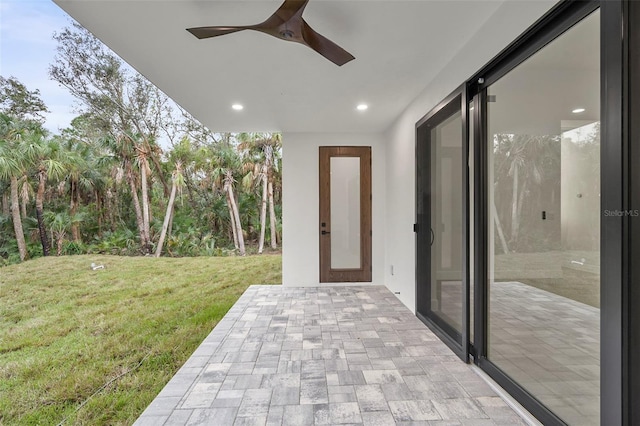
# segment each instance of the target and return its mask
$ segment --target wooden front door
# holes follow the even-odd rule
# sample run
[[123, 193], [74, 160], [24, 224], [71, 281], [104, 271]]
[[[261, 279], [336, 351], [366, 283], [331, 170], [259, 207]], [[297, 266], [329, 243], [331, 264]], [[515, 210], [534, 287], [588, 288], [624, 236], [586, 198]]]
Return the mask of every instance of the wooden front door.
[[371, 147], [319, 147], [319, 154], [319, 206], [320, 274], [320, 282], [370, 282], [372, 278], [371, 245], [372, 234], [371, 219]]

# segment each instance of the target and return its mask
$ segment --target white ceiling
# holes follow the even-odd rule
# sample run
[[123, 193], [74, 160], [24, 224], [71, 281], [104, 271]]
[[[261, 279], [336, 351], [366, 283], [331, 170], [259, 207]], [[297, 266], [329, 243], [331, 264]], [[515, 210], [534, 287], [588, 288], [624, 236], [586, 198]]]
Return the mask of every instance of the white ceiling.
[[[600, 15], [597, 11], [554, 40], [490, 87], [489, 94], [496, 96], [495, 103], [489, 103], [489, 124], [493, 133], [514, 133], [559, 135], [563, 122], [576, 121], [576, 126], [600, 120]], [[575, 108], [585, 108], [583, 113], [571, 113]]]
[[[272, 14], [281, 4], [280, 0], [243, 1], [145, 0], [53, 0], [63, 9], [92, 32], [125, 60], [213, 131], [352, 132], [383, 132], [503, 2], [496, 0], [439, 1], [427, 0], [404, 1], [400, 0], [311, 0], [302, 15], [310, 26], [354, 55], [356, 59], [340, 68], [305, 46], [280, 40], [261, 33], [246, 31], [200, 41], [184, 30], [189, 27], [212, 25], [242, 25], [259, 23]], [[362, 101], [370, 105], [366, 112], [356, 111], [355, 106]], [[232, 103], [242, 103], [245, 108], [240, 113], [231, 109]]]

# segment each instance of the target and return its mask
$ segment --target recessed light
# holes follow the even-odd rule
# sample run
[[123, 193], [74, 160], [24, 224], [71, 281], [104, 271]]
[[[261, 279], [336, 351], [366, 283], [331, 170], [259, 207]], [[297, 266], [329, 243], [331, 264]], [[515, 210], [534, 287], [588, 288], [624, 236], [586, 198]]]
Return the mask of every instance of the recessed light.
[[585, 108], [577, 108], [572, 110], [572, 113], [576, 114], [581, 113], [585, 111]]
[[368, 109], [368, 105], [363, 103], [356, 106], [357, 110], [362, 111], [364, 111]]
[[233, 104], [232, 106], [232, 110], [233, 109], [237, 111], [243, 110], [243, 105], [239, 104]]

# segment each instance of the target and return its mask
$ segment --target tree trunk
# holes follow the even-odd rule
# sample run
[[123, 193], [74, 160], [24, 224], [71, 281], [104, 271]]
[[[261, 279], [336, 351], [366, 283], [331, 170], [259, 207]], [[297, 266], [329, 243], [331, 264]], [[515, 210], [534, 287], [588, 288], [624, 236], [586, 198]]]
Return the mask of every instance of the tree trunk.
[[148, 246], [148, 238], [145, 234], [144, 230], [144, 226], [142, 216], [142, 209], [141, 209], [138, 197], [137, 190], [130, 163], [127, 160], [126, 167], [126, 172], [128, 183], [129, 183], [136, 216], [136, 220], [139, 232], [141, 245], [145, 251]]
[[165, 197], [169, 196], [169, 187], [167, 182], [162, 172], [161, 164], [160, 163], [155, 155], [151, 154], [150, 155], [150, 156], [154, 165], [156, 169], [157, 175], [158, 175], [163, 186], [164, 195]]
[[111, 232], [115, 232], [117, 228], [116, 223], [116, 213], [114, 209], [117, 204], [117, 199], [114, 203], [113, 197], [114, 198], [113, 194], [110, 188], [108, 188], [106, 193], [105, 200], [105, 207], [106, 205], [105, 212], [106, 216]]
[[270, 236], [271, 248], [276, 249], [277, 247], [277, 222], [275, 212], [274, 200], [273, 191], [273, 184], [270, 180], [268, 183], [268, 197], [269, 205], [270, 227]]
[[2, 195], [2, 212], [4, 216], [9, 216], [10, 214], [10, 202], [8, 193], [5, 190]]
[[160, 257], [162, 250], [168, 227], [172, 217], [173, 205], [175, 200], [176, 190], [177, 185], [174, 178], [168, 203], [163, 224], [162, 229], [155, 253], [155, 257]]
[[62, 254], [64, 238], [65, 235], [64, 232], [57, 234], [57, 256], [61, 256]]
[[45, 189], [46, 181], [46, 170], [38, 170], [38, 189], [36, 195], [36, 214], [38, 226], [39, 234], [43, 251], [43, 256], [49, 256], [50, 248], [48, 238], [45, 227], [43, 215], [43, 201]]
[[10, 179], [11, 203], [11, 210], [15, 235], [21, 261], [24, 261], [28, 255], [22, 225], [20, 213], [17, 178], [13, 176]]
[[517, 242], [519, 230], [519, 221], [517, 205], [518, 203], [518, 164], [517, 161], [514, 165], [513, 174], [512, 204], [511, 227], [511, 242]]
[[151, 248], [150, 245], [150, 225], [148, 189], [147, 184], [147, 179], [148, 163], [146, 157], [143, 156], [140, 166], [142, 195], [143, 221], [144, 233], [146, 237], [146, 243], [144, 247], [145, 253], [149, 253]]
[[71, 187], [70, 206], [71, 230], [72, 238], [76, 243], [80, 240], [78, 223], [74, 222], [74, 218], [77, 213], [77, 209], [78, 205], [76, 193], [78, 192], [77, 186], [77, 182], [71, 179], [70, 186]]
[[519, 224], [522, 217], [522, 209], [527, 190], [527, 181], [525, 180], [519, 192], [518, 201], [517, 211], [518, 223]]
[[[153, 210], [152, 206], [153, 202], [152, 200], [153, 194], [153, 183], [151, 179], [151, 176], [149, 174], [148, 179], [148, 199], [149, 213], [148, 218], [149, 228], [151, 223], [152, 223], [154, 219], [153, 214]], [[149, 231], [149, 240], [152, 241], [152, 236], [150, 228]]]
[[263, 167], [262, 180], [262, 196], [260, 214], [260, 231], [258, 253], [260, 254], [263, 252], [265, 236], [266, 226], [266, 216], [268, 192], [268, 186], [266, 170], [265, 171]]
[[20, 202], [21, 210], [21, 218], [24, 218], [23, 219], [27, 217], [27, 210], [28, 194], [29, 196], [27, 184], [26, 182], [22, 185], [20, 197], [21, 203]]
[[239, 248], [239, 244], [237, 232], [237, 228], [235, 222], [235, 216], [233, 211], [232, 206], [231, 200], [230, 200], [228, 191], [225, 190], [226, 197], [230, 220], [232, 233], [234, 242], [235, 249], [238, 250]]
[[244, 242], [244, 238], [238, 210], [233, 191], [232, 185], [228, 184], [227, 187], [228, 199], [230, 203], [234, 219], [238, 241], [238, 246], [240, 255], [243, 256], [246, 254]]
[[97, 215], [98, 236], [102, 238], [103, 231], [102, 233], [104, 218], [104, 214], [103, 203], [101, 195], [98, 191], [93, 192], [95, 195]]
[[172, 233], [172, 229], [173, 221], [174, 217], [175, 209], [172, 208], [171, 213], [170, 219], [169, 221], [169, 225], [167, 233], [168, 238], [169, 237], [171, 237]]
[[504, 254], [508, 254], [509, 250], [499, 218], [496, 206], [495, 207], [495, 202], [492, 201], [492, 212], [494, 219], [495, 224], [501, 246], [503, 250]]

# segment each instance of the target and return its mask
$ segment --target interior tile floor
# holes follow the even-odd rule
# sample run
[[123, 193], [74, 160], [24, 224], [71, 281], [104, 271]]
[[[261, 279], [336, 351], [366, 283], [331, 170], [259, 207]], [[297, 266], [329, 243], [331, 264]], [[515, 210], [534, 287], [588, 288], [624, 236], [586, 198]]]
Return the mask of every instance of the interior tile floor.
[[464, 364], [386, 288], [381, 286], [361, 286], [306, 288], [294, 288], [278, 286], [251, 286], [243, 295], [134, 424], [139, 425], [380, 425], [528, 425], [469, 365]]

